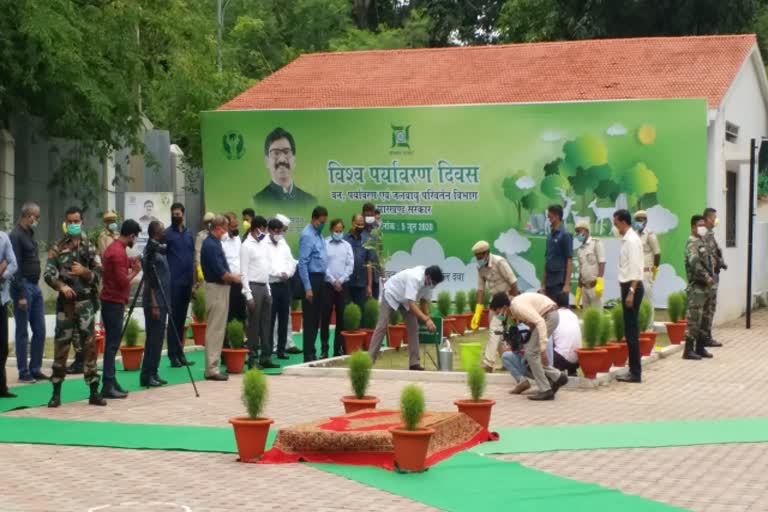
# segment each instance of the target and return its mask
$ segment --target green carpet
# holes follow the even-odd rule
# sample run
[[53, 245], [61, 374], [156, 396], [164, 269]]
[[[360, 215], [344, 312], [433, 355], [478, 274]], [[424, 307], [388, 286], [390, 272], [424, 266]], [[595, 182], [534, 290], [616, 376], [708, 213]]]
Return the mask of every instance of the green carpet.
[[[19, 396], [12, 399], [0, 399], [0, 413], [17, 409], [42, 406], [47, 404], [51, 396], [51, 385], [46, 382], [40, 382], [35, 384], [14, 386], [10, 389]], [[84, 400], [88, 398], [89, 390], [84, 383], [82, 375], [69, 375], [64, 382], [62, 388], [62, 403]], [[160, 363], [159, 374], [171, 385], [181, 384], [190, 386], [189, 394], [194, 395], [186, 368], [170, 368], [167, 357], [163, 356]], [[126, 391], [134, 391], [145, 390], [139, 385], [140, 371], [122, 371], [122, 364], [117, 362], [117, 380]], [[187, 359], [196, 363], [189, 368], [195, 381], [204, 380], [205, 355], [204, 351], [186, 351]], [[282, 367], [303, 363], [303, 354], [288, 354], [289, 360], [280, 360], [273, 358], [274, 362], [279, 363]], [[264, 370], [264, 374], [277, 375], [282, 374], [282, 368]], [[299, 347], [302, 343], [301, 334], [293, 334], [294, 341]], [[320, 343], [318, 337], [318, 354]], [[333, 336], [333, 327], [330, 334]]]
[[431, 468], [425, 473], [403, 475], [378, 468], [324, 464], [311, 464], [315, 468], [435, 507], [452, 512], [474, 512], [478, 510], [513, 510], [517, 512], [591, 512], [611, 510], [620, 510], [624, 512], [656, 512], [685, 510], [594, 484], [575, 481], [526, 467], [514, 462], [507, 462], [464, 452], [455, 455]]
[[504, 454], [544, 452], [564, 450], [583, 450], [629, 448], [650, 448], [712, 444], [768, 442], [768, 418], [667, 421], [635, 423], [596, 424], [561, 426], [506, 428], [495, 429], [500, 435], [499, 441], [480, 444], [470, 449], [470, 452], [480, 454]]

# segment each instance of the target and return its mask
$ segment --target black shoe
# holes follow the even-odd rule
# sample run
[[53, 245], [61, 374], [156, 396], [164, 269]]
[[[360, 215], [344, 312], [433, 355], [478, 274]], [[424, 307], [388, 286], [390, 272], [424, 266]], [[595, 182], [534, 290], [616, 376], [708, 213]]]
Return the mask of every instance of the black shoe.
[[168, 381], [164, 379], [163, 379], [158, 375], [156, 374], [152, 377], [156, 380], [161, 384], [164, 385], [168, 384]]
[[270, 359], [270, 361], [263, 361], [259, 363], [259, 368], [262, 369], [273, 369], [282, 367], [278, 364], [273, 363]]
[[41, 372], [37, 372], [31, 374], [34, 379], [38, 381], [46, 380], [50, 380], [50, 376], [47, 375]]
[[[94, 383], [90, 385], [91, 392], [89, 398], [89, 404], [99, 406], [106, 406], [107, 402], [102, 395], [98, 393], [98, 383]], [[125, 398], [126, 395], [122, 397]]]
[[286, 353], [291, 354], [301, 354], [303, 353], [302, 349], [299, 348], [295, 346], [291, 347], [286, 349]]
[[305, 356], [304, 359], [304, 363], [308, 363], [312, 362], [317, 361], [317, 357], [315, 356]]
[[82, 363], [74, 362], [66, 369], [66, 373], [70, 375], [77, 374], [83, 374], [84, 372], [84, 367]]
[[218, 381], [227, 381], [229, 377], [228, 374], [223, 374], [219, 373], [214, 375], [208, 376], [205, 377], [205, 380]]
[[322, 352], [319, 359], [328, 359], [328, 352], [326, 351], [327, 352]]
[[567, 375], [564, 371], [556, 381], [552, 382], [551, 387], [554, 394], [556, 394], [559, 389], [567, 384], [569, 379]]
[[615, 379], [620, 382], [631, 383], [641, 383], [641, 378], [637, 377], [634, 376], [630, 374], [620, 376]]
[[414, 365], [410, 365], [409, 370], [418, 371], [424, 371], [425, 369], [422, 365], [418, 364]]
[[183, 366], [183, 364], [178, 360], [171, 360], [170, 363], [170, 367], [175, 368], [179, 368]]
[[190, 361], [185, 358], [187, 357], [182, 356], [179, 360], [180, 365], [183, 366], [191, 366], [195, 364], [195, 361]]
[[283, 360], [287, 360], [291, 358], [285, 354], [277, 354], [277, 359]]
[[528, 398], [529, 400], [538, 401], [545, 401], [554, 400], [555, 396], [555, 392], [551, 389], [546, 391], [541, 391], [532, 395], [529, 395]]
[[149, 377], [148, 379], [140, 379], [140, 385], [147, 388], [154, 387], [159, 387], [163, 384], [161, 382], [153, 377]]
[[109, 386], [105, 385], [102, 390], [100, 397], [106, 399], [123, 399], [127, 398], [127, 393], [118, 391], [114, 386], [110, 385]]
[[682, 359], [689, 360], [701, 360], [702, 358], [700, 355], [693, 351], [685, 351], [682, 356]]
[[698, 355], [700, 359], [701, 358], [713, 358], [713, 355], [707, 351], [704, 347], [699, 347], [701, 348], [696, 349], [696, 355]]
[[0, 398], [15, 398], [18, 396], [17, 395], [13, 393], [6, 389], [7, 390], [0, 391]]
[[115, 380], [114, 385], [113, 385], [115, 390], [119, 392], [127, 395], [127, 391], [120, 385], [118, 381]]
[[713, 347], [717, 348], [718, 347], [722, 347], [723, 345], [722, 343], [717, 341], [713, 339], [709, 339], [711, 340], [707, 340], [704, 344], [705, 347]]
[[60, 396], [61, 392], [62, 383], [58, 382], [53, 384], [53, 393], [51, 398], [48, 403], [48, 408], [58, 408], [61, 404]]

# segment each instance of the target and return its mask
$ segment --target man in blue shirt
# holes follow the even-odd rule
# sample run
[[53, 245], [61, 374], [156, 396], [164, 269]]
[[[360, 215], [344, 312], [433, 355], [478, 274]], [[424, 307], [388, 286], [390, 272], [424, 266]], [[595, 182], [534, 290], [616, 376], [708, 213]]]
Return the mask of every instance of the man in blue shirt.
[[0, 231], [0, 398], [14, 398], [17, 396], [8, 390], [5, 366], [7, 360], [9, 348], [8, 337], [9, 339], [7, 306], [10, 301], [10, 281], [18, 269], [17, 263], [10, 239], [6, 233]]
[[167, 354], [172, 367], [195, 364], [186, 359], [183, 349], [184, 344], [186, 319], [194, 280], [194, 259], [195, 251], [193, 234], [184, 225], [185, 208], [183, 204], [178, 202], [171, 205], [171, 221], [172, 225], [165, 230], [165, 242], [167, 246], [167, 263], [170, 270], [170, 309], [168, 313], [169, 320], [175, 327], [168, 326], [167, 341]]
[[350, 231], [345, 235], [344, 240], [348, 242], [352, 248], [354, 260], [354, 268], [348, 283], [349, 289], [350, 301], [358, 305], [363, 310], [368, 297], [373, 296], [373, 272], [372, 263], [373, 255], [371, 250], [365, 247], [365, 240], [364, 236], [365, 228], [364, 219], [361, 214], [357, 214], [352, 217], [352, 225]]
[[344, 345], [341, 333], [344, 329], [343, 320], [345, 306], [348, 300], [348, 281], [354, 269], [354, 257], [352, 248], [349, 243], [344, 240], [344, 225], [342, 219], [333, 219], [330, 224], [331, 236], [326, 241], [327, 267], [323, 302], [325, 307], [321, 324], [321, 359], [327, 358], [329, 349], [329, 336], [331, 313], [335, 308], [336, 316], [336, 321], [333, 352], [334, 357], [344, 355]]
[[572, 261], [573, 243], [571, 235], [565, 229], [563, 222], [563, 208], [557, 204], [548, 206], [547, 216], [551, 226], [551, 230], [546, 242], [545, 267], [541, 283], [542, 292], [555, 301], [561, 292], [570, 293], [570, 278], [572, 270]]
[[303, 340], [304, 362], [310, 362], [316, 360], [316, 348], [315, 344], [323, 309], [323, 294], [327, 262], [326, 245], [322, 233], [328, 214], [327, 208], [320, 206], [316, 206], [313, 211], [311, 221], [302, 231], [299, 242], [299, 257], [298, 270], [305, 292], [303, 300]]
[[229, 230], [229, 221], [224, 215], [215, 215], [211, 223], [211, 230], [209, 235], [202, 244], [200, 260], [205, 283], [204, 283], [207, 323], [205, 339], [206, 365], [205, 374], [206, 380], [223, 381], [228, 380], [228, 375], [219, 373], [219, 364], [226, 328], [226, 321], [229, 308], [230, 285], [241, 283], [240, 275], [231, 273], [220, 241]]

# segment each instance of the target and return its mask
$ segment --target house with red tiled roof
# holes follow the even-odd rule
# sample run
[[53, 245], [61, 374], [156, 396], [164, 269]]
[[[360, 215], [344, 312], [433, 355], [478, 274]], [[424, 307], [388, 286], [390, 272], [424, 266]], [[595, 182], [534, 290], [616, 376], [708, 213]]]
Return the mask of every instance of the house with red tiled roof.
[[[745, 265], [747, 258], [750, 167], [750, 139], [768, 136], [768, 83], [754, 34], [736, 35], [571, 41], [472, 47], [305, 54], [223, 105], [218, 110], [337, 109], [383, 107], [579, 102], [615, 100], [705, 98], [707, 102], [707, 170], [690, 180], [707, 180], [707, 205], [716, 208], [722, 221], [716, 234], [730, 268], [722, 276], [717, 320], [732, 319], [744, 313]], [[768, 260], [768, 224], [757, 223], [755, 234], [755, 262]], [[756, 291], [768, 290], [768, 266], [758, 264], [752, 280]]]

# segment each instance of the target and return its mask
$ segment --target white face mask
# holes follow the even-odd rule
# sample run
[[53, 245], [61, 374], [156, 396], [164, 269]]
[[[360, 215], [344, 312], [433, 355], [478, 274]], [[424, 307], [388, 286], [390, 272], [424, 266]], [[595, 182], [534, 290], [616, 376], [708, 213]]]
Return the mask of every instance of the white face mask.
[[270, 234], [271, 238], [273, 241], [273, 242], [277, 243], [283, 239], [283, 235], [281, 234]]
[[706, 236], [708, 232], [708, 229], [704, 226], [698, 226], [696, 231], [697, 231], [698, 236], [702, 238]]
[[373, 216], [367, 216], [364, 218], [364, 222], [367, 224], [371, 225], [375, 223], [375, 217]]

